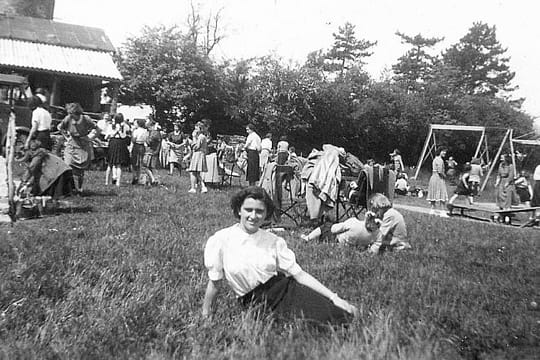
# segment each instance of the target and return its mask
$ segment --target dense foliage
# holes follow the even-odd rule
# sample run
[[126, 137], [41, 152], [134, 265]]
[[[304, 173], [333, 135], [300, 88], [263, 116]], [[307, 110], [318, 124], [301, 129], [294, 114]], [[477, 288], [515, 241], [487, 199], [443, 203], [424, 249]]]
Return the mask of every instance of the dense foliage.
[[[388, 160], [387, 154], [395, 148], [401, 149], [405, 162], [412, 163], [417, 159], [430, 123], [485, 126], [514, 129], [517, 135], [529, 132], [532, 128], [532, 118], [520, 109], [523, 99], [512, 99], [514, 73], [510, 69], [506, 49], [497, 41], [495, 28], [483, 23], [474, 23], [465, 36], [440, 54], [434, 54], [432, 48], [443, 39], [395, 33], [411, 48], [392, 65], [393, 74], [377, 81], [362, 69], [376, 42], [356, 38], [354, 26], [347, 23], [334, 34], [335, 41], [330, 49], [313, 51], [303, 64], [288, 63], [275, 56], [218, 63], [210, 58], [207, 51], [194, 43], [193, 28], [185, 35], [176, 28], [146, 28], [141, 36], [129, 39], [121, 51], [119, 64], [125, 80], [121, 97], [122, 102], [144, 102], [155, 106], [157, 119], [167, 126], [183, 114], [190, 125], [202, 118], [212, 119], [212, 133], [241, 133], [248, 122], [254, 123], [261, 134], [271, 130], [276, 136], [287, 135], [302, 153], [326, 143], [342, 146], [364, 159], [374, 157], [380, 161]], [[465, 136], [441, 136], [442, 144], [450, 147], [450, 151], [468, 156], [473, 153], [477, 138]], [[495, 135], [492, 146], [500, 139]]]

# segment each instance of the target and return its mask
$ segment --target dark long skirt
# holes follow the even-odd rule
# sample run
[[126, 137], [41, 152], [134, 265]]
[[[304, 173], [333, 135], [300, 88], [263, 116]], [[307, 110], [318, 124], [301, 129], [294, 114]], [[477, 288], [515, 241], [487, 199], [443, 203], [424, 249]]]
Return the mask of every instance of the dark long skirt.
[[259, 159], [259, 155], [258, 151], [248, 149], [247, 152], [247, 165], [246, 180], [249, 182], [255, 182], [259, 180], [260, 178], [260, 171], [259, 164], [260, 160]]
[[35, 138], [40, 141], [42, 147], [50, 151], [52, 150], [52, 141], [50, 135], [50, 131], [48, 130], [45, 130], [41, 131], [37, 131], [35, 134]]
[[271, 310], [280, 316], [287, 318], [295, 317], [302, 318], [316, 324], [326, 324], [339, 325], [348, 323], [352, 321], [353, 316], [344, 310], [336, 306], [327, 298], [308, 287], [300, 284], [292, 277], [287, 277], [282, 274], [278, 274], [270, 279], [239, 299], [242, 304], [246, 306], [253, 304], [263, 304], [266, 308]]
[[107, 157], [107, 161], [109, 165], [116, 166], [128, 166], [130, 162], [130, 156], [128, 148], [127, 148], [125, 140], [120, 138], [112, 138], [109, 142]]
[[132, 148], [131, 157], [131, 163], [134, 169], [139, 169], [142, 165], [143, 167], [143, 160], [145, 153], [145, 145], [143, 144], [139, 144], [135, 143]]

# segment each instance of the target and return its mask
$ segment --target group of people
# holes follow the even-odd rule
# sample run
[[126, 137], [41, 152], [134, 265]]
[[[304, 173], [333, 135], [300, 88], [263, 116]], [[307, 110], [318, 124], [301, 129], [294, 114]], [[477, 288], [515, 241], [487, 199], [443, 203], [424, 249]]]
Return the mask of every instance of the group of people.
[[[440, 148], [432, 164], [432, 175], [429, 182], [427, 199], [431, 204], [431, 213], [436, 214], [436, 204], [440, 204], [439, 216], [444, 217], [449, 217], [445, 207], [446, 201], [450, 206], [461, 196], [465, 197], [470, 206], [474, 204], [474, 199], [479, 193], [481, 180], [484, 175], [481, 158], [472, 158], [470, 162], [465, 163], [452, 197], [448, 198], [445, 178], [456, 175], [457, 163], [451, 158], [452, 168], [445, 170], [444, 159], [447, 153], [446, 149]], [[535, 207], [540, 206], [540, 164], [536, 167], [533, 177], [535, 184], [534, 190], [526, 170], [521, 170], [518, 177], [516, 173], [510, 154], [501, 154], [495, 182], [497, 207], [502, 210], [508, 210], [514, 205], [523, 203], [528, 207]]]

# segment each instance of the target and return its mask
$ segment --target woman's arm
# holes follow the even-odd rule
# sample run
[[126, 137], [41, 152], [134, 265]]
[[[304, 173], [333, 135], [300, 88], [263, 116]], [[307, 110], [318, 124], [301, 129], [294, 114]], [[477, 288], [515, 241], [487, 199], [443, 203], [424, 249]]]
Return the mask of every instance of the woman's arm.
[[332, 301], [336, 306], [354, 315], [357, 315], [358, 311], [356, 307], [350, 304], [346, 301], [342, 299], [335, 293], [334, 293], [321, 283], [315, 278], [306, 272], [302, 270], [297, 274], [293, 276], [296, 281], [301, 284], [308, 287], [326, 297]]
[[216, 281], [210, 280], [208, 282], [202, 307], [202, 314], [205, 318], [206, 317], [210, 316], [212, 311], [212, 307], [216, 296], [218, 292], [218, 286], [219, 280]]

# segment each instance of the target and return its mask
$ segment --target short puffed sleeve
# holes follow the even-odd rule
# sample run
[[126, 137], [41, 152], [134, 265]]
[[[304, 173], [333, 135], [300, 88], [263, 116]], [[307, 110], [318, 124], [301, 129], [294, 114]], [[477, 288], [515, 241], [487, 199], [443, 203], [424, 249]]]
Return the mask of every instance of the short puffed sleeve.
[[221, 246], [222, 242], [217, 233], [209, 238], [206, 244], [204, 251], [204, 266], [208, 269], [208, 273], [209, 279], [214, 281], [219, 280], [224, 278], [223, 265], [223, 259]]
[[290, 249], [288, 247], [284, 239], [278, 238], [276, 243], [277, 263], [277, 268], [286, 274], [292, 276], [296, 275], [302, 271], [301, 267], [296, 263], [296, 258], [294, 252]]

